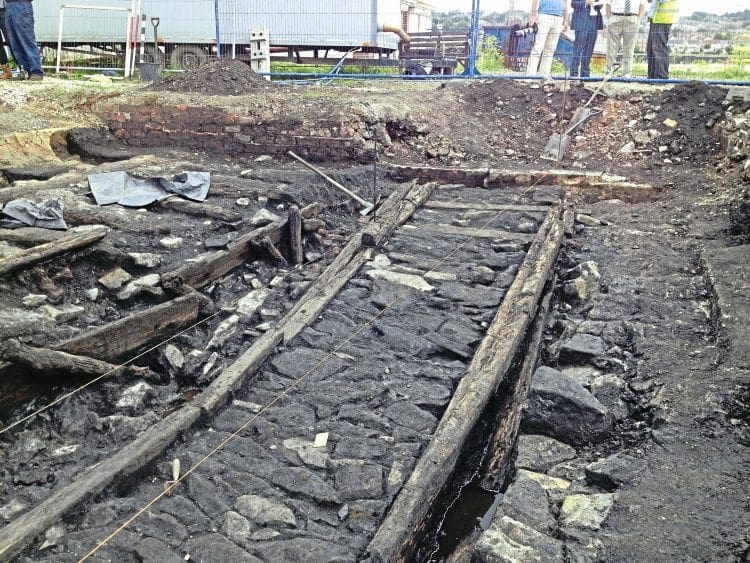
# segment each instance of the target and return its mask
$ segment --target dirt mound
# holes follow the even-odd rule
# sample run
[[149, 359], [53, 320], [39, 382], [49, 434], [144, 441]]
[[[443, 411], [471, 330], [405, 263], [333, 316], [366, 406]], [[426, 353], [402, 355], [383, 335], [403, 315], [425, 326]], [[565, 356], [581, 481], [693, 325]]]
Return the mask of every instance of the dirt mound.
[[651, 120], [661, 133], [656, 144], [669, 146], [669, 154], [678, 155], [684, 159], [690, 159], [701, 162], [706, 162], [721, 150], [720, 144], [711, 132], [712, 126], [723, 117], [725, 108], [722, 104], [726, 97], [726, 89], [697, 81], [691, 81], [674, 87], [650, 98], [656, 116]]
[[[551, 106], [562, 107], [562, 93], [556, 91], [552, 93], [540, 88], [532, 88], [530, 84], [502, 78], [489, 81], [477, 81], [470, 84], [467, 88], [465, 99], [472, 104], [472, 109], [490, 111], [502, 106], [503, 111], [511, 115], [522, 115], [528, 112], [530, 108], [546, 107], [550, 105], [550, 99], [554, 100]], [[577, 86], [568, 90], [566, 108], [576, 107], [587, 100], [591, 93]]]
[[[499, 157], [532, 161], [540, 154], [551, 134], [564, 128], [577, 107], [582, 106], [592, 93], [581, 87], [573, 87], [562, 93], [559, 88], [548, 90], [540, 88], [535, 84], [502, 78], [488, 81], [483, 80], [447, 86], [457, 93], [461, 110], [467, 114], [467, 123], [472, 123], [466, 132], [466, 138], [485, 145], [480, 147], [467, 142], [465, 147], [468, 152], [484, 150], [489, 146], [494, 149], [488, 157], [494, 159]], [[484, 132], [475, 125], [479, 115], [487, 126]]]
[[148, 89], [160, 91], [200, 93], [214, 95], [240, 95], [255, 91], [267, 89], [272, 87], [271, 83], [258, 75], [244, 62], [234, 59], [222, 59], [202, 65], [196, 69], [163, 79], [159, 82], [151, 85]]

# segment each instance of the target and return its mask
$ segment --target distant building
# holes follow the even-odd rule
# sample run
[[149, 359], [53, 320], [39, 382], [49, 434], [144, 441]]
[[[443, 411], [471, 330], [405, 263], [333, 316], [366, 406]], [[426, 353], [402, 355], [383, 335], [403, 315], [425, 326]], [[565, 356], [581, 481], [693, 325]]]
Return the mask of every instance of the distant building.
[[401, 26], [408, 33], [427, 32], [432, 30], [432, 14], [435, 9], [434, 5], [427, 1], [421, 0], [401, 0], [401, 13], [402, 17]]

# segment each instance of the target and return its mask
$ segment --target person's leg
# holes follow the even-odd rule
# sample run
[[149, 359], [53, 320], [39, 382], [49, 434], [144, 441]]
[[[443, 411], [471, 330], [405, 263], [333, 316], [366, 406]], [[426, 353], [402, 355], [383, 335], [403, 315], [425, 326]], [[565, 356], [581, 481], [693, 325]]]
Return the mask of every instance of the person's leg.
[[537, 21], [537, 31], [531, 51], [529, 56], [526, 73], [528, 75], [535, 75], [539, 73], [540, 60], [545, 43], [550, 30], [551, 23], [550, 18], [552, 17], [545, 14], [539, 14]]
[[21, 3], [10, 3], [6, 5], [6, 17], [5, 21], [7, 33], [7, 38], [14, 56], [17, 68], [27, 70], [27, 64], [24, 56], [24, 52], [20, 47], [18, 32], [17, 27], [14, 22], [17, 17], [17, 15], [22, 7]]
[[554, 53], [562, 30], [562, 17], [546, 15], [544, 16], [550, 20], [548, 33], [545, 40], [539, 65], [539, 71], [545, 79], [551, 80], [551, 71]]
[[5, 28], [5, 13], [4, 8], [0, 7], [0, 65], [7, 65], [9, 62], [6, 52], [5, 45], [6, 38], [5, 40], [6, 33]]
[[638, 21], [636, 17], [627, 18], [622, 38], [622, 50], [623, 54], [622, 59], [622, 70], [623, 76], [628, 77], [632, 76], [632, 62], [637, 35], [638, 25]]
[[607, 29], [606, 68], [608, 74], [612, 69], [617, 60], [621, 44], [621, 26], [622, 18], [618, 16], [612, 16], [609, 21]]
[[580, 77], [590, 77], [590, 62], [592, 57], [597, 35], [596, 30], [586, 32], [585, 35], [582, 48], [581, 71]]
[[655, 33], [656, 35], [655, 28], [656, 24], [650, 23], [649, 28], [647, 39], [646, 48], [647, 72], [647, 79], [653, 79], [655, 71], [654, 66], [654, 49]]
[[42, 71], [39, 51], [35, 37], [33, 8], [31, 2], [13, 2], [6, 5], [6, 25], [10, 39], [11, 47], [17, 62], [21, 66], [31, 75], [42, 76]]
[[652, 24], [650, 28], [649, 35], [650, 40], [653, 30], [652, 53], [653, 75], [649, 78], [662, 79], [669, 79], [669, 73], [670, 51], [668, 44], [671, 24]]
[[580, 76], [583, 76], [584, 67], [583, 62], [585, 42], [585, 32], [581, 31], [576, 31], [570, 68], [570, 77], [574, 78], [579, 76], [579, 68], [580, 70]]

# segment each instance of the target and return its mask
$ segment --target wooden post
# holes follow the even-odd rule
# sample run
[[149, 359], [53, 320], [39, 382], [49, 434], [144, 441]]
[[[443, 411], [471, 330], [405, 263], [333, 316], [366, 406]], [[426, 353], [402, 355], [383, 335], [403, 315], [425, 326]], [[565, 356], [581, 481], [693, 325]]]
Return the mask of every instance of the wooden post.
[[296, 206], [290, 206], [289, 211], [288, 223], [289, 227], [290, 253], [293, 265], [299, 264], [303, 263], [304, 259], [302, 240], [302, 219], [299, 208]]

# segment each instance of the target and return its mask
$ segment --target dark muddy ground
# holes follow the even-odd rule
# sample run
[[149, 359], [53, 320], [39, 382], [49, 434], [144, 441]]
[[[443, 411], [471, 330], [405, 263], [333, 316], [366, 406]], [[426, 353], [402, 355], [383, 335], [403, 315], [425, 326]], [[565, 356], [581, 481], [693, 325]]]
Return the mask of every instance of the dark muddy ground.
[[[577, 323], [584, 321], [579, 330], [595, 332], [597, 324], [618, 321], [638, 337], [621, 343], [603, 333], [609, 344], [623, 346], [622, 365], [607, 366], [606, 372], [620, 373], [630, 388], [626, 396], [631, 416], [619, 424], [613, 437], [597, 447], [584, 449], [583, 458], [590, 462], [618, 453], [646, 461], [642, 471], [629, 483], [616, 487], [618, 495], [612, 515], [597, 535], [603, 546], [602, 561], [741, 560], [748, 555], [748, 517], [746, 504], [748, 460], [747, 398], [743, 393], [748, 381], [747, 363], [729, 341], [743, 340], [748, 332], [723, 330], [716, 316], [716, 287], [737, 284], [734, 274], [718, 280], [708, 267], [711, 254], [735, 244], [727, 235], [726, 213], [706, 202], [704, 180], [682, 174], [674, 179], [679, 189], [660, 201], [625, 206], [618, 201], [595, 203], [586, 210], [609, 225], [583, 228], [568, 248], [568, 258], [574, 263], [592, 259], [600, 265], [602, 294], [592, 310], [579, 306], [557, 316]], [[740, 265], [747, 257], [739, 246], [735, 259]]]

